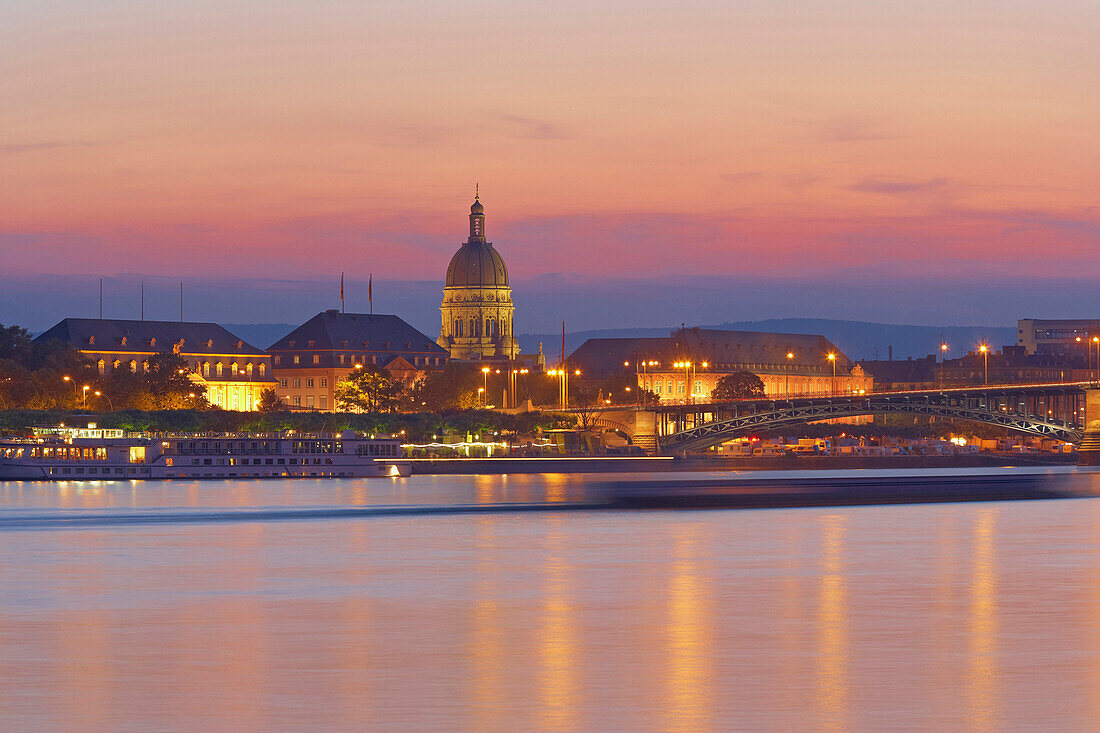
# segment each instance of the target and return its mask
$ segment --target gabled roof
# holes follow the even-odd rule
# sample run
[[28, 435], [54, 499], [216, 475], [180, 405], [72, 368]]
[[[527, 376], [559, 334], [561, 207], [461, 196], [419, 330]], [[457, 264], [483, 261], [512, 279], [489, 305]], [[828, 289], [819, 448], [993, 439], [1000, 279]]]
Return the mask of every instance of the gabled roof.
[[447, 356], [448, 352], [431, 339], [414, 328], [395, 315], [341, 313], [335, 310], [328, 310], [318, 314], [278, 341], [269, 348], [269, 352], [278, 352], [318, 350], [342, 350], [391, 354], [415, 353], [433, 356]]
[[175, 345], [180, 343], [180, 352], [187, 354], [217, 354], [265, 357], [265, 352], [245, 342], [218, 324], [211, 323], [110, 319], [66, 318], [37, 337], [36, 341], [60, 340], [84, 351], [123, 352], [127, 351], [167, 353], [172, 352]]

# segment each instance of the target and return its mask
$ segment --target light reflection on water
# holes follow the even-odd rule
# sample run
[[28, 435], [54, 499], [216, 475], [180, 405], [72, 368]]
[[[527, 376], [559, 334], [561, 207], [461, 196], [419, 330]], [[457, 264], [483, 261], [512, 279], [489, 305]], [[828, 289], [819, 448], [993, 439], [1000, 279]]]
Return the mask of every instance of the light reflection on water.
[[[104, 526], [36, 531], [0, 530], [0, 729], [471, 730], [921, 730], [1090, 729], [1100, 707], [1100, 499], [809, 509], [537, 513]], [[584, 496], [585, 477], [559, 476], [417, 477], [406, 481], [45, 484], [0, 484], [0, 516], [57, 511], [253, 507], [573, 500]]]

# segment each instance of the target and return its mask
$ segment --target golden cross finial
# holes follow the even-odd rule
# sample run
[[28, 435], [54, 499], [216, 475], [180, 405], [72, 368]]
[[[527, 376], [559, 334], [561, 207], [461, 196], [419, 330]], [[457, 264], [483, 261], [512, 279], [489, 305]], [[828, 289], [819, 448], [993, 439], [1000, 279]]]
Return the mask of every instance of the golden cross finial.
[[479, 197], [479, 193], [478, 191], [479, 187], [479, 183], [475, 183], [475, 201], [477, 201]]

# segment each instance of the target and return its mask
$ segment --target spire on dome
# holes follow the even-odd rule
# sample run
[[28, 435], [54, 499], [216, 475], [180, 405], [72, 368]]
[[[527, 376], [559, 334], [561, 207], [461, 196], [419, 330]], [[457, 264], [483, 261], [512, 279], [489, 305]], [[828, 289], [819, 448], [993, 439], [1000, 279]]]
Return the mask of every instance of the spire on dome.
[[485, 235], [484, 206], [480, 203], [479, 198], [478, 185], [475, 183], [475, 201], [471, 207], [470, 220], [470, 229], [469, 242], [485, 242]]

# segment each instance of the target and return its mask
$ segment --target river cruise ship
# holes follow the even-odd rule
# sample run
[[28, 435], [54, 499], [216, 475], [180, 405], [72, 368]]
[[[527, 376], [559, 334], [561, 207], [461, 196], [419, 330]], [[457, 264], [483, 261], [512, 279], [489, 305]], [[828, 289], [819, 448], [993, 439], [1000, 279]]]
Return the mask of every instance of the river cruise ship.
[[91, 428], [36, 428], [32, 439], [0, 440], [0, 480], [76, 480], [332, 477], [386, 477], [409, 476], [412, 465], [402, 457], [401, 445], [398, 439], [366, 437], [350, 431], [337, 434], [187, 435], [127, 435], [123, 431]]

